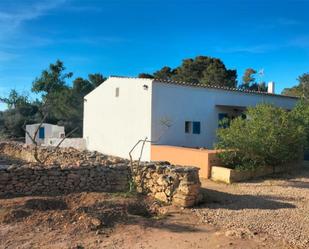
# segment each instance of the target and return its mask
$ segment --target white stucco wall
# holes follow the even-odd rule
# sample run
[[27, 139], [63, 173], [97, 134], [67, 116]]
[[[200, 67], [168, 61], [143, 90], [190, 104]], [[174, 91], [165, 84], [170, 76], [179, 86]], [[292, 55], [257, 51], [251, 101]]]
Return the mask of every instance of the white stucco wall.
[[63, 148], [67, 148], [71, 147], [81, 151], [86, 150], [86, 143], [85, 139], [81, 138], [67, 138], [64, 140], [61, 138], [47, 138], [45, 142], [45, 145], [48, 146], [59, 146], [57, 145], [61, 142], [60, 146], [59, 147]]
[[[44, 127], [45, 129], [45, 137], [44, 139], [40, 139], [39, 136], [39, 132], [38, 132], [36, 137], [35, 140], [38, 144], [45, 144], [48, 138], [59, 138], [61, 134], [63, 134], [65, 133], [64, 128], [65, 127], [51, 124], [43, 123], [41, 127]], [[30, 125], [26, 125], [26, 129], [31, 135], [33, 137], [35, 132], [39, 125], [40, 124], [34, 124]], [[25, 138], [26, 145], [27, 144], [32, 144], [32, 141], [26, 133]]]
[[[95, 150], [107, 154], [125, 158], [129, 158], [129, 152], [137, 141], [146, 137], [151, 138], [151, 104], [152, 80], [146, 79], [136, 79], [111, 77], [85, 97], [84, 108], [84, 128], [83, 135], [86, 140], [88, 150]], [[142, 160], [146, 161], [150, 160], [150, 143], [146, 143], [145, 146]], [[141, 145], [133, 152], [134, 159], [138, 158], [140, 153]], [[116, 88], [119, 88], [119, 97], [115, 97]], [[144, 85], [148, 86], [147, 90], [144, 89]]]
[[[158, 140], [157, 144], [163, 144], [181, 146], [213, 148], [213, 145], [216, 140], [216, 130], [218, 127], [218, 114], [224, 111], [225, 106], [245, 107], [252, 106], [262, 103], [269, 103], [282, 108], [292, 109], [296, 102], [296, 99], [277, 96], [270, 96], [258, 94], [253, 94], [238, 92], [226, 91], [215, 89], [189, 87], [153, 82], [152, 105], [152, 140]], [[197, 121], [201, 122], [201, 134], [185, 134], [185, 121]], [[162, 120], [168, 120], [172, 127], [168, 128], [162, 124]]]

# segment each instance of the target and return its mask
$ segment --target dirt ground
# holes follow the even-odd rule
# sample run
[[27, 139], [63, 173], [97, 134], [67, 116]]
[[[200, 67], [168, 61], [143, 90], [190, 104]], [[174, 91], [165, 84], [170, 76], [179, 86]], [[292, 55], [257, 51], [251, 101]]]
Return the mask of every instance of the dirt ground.
[[228, 249], [267, 248], [277, 249], [282, 248], [308, 248], [309, 227], [309, 169], [305, 169], [292, 175], [282, 175], [274, 180], [264, 179], [255, 182], [227, 185], [203, 180], [203, 193], [205, 202], [199, 206], [192, 209], [184, 209], [162, 205], [155, 200], [136, 195], [96, 193], [75, 193], [63, 196], [37, 196], [0, 199], [0, 248], [28, 248], [76, 249], [89, 248], [177, 248], [181, 249], [192, 248], [224, 248]]
[[155, 201], [141, 199], [135, 196], [127, 196], [116, 194], [92, 193], [80, 193], [59, 197], [23, 197], [8, 199], [1, 199], [0, 204], [0, 248], [75, 248], [181, 248], [255, 248], [291, 248], [281, 241], [275, 241], [264, 235], [256, 235], [249, 237], [226, 235], [226, 231], [211, 225], [201, 223], [199, 217], [193, 214], [191, 209], [182, 209], [171, 207], [162, 207]]

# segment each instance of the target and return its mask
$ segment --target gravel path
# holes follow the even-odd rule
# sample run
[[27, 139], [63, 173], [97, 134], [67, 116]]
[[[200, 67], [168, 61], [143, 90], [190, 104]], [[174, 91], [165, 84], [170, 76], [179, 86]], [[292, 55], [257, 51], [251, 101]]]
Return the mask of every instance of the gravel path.
[[202, 220], [203, 222], [212, 224], [229, 229], [227, 235], [251, 236], [249, 234], [265, 234], [270, 235], [276, 239], [284, 240], [298, 248], [309, 248], [309, 167], [305, 167], [292, 174], [287, 174], [271, 179], [263, 179], [248, 183], [241, 183], [229, 185], [217, 183], [208, 180], [202, 181], [203, 192], [206, 202], [199, 207], [193, 210]]

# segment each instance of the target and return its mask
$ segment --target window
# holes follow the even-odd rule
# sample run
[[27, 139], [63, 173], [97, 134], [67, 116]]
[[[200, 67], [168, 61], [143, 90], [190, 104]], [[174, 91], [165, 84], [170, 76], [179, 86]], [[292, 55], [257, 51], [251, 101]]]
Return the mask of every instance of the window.
[[228, 127], [228, 123], [226, 122], [227, 120], [225, 119], [228, 119], [228, 114], [226, 113], [219, 113], [218, 116], [218, 127], [221, 128], [226, 128]]
[[185, 122], [185, 133], [200, 134], [201, 127], [200, 122], [186, 121]]
[[45, 137], [45, 128], [44, 127], [40, 127], [39, 132], [39, 139], [44, 139]]
[[192, 127], [192, 122], [188, 121], [185, 121], [185, 133], [191, 133]]
[[119, 97], [119, 90], [120, 90], [118, 86], [115, 90], [115, 97]]
[[200, 122], [193, 122], [193, 134], [200, 134]]

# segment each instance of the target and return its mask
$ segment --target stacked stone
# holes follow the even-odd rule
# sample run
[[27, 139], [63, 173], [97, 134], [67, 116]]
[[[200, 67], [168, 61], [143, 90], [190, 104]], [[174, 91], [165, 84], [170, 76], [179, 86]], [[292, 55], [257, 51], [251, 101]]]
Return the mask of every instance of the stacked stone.
[[111, 192], [128, 191], [130, 184], [135, 183], [138, 192], [146, 193], [154, 197], [160, 201], [186, 207], [192, 206], [198, 202], [199, 198], [200, 180], [199, 182], [198, 168], [192, 167], [173, 166], [166, 162], [142, 163], [133, 162], [133, 172], [131, 172], [130, 161], [116, 157], [107, 156], [97, 152], [91, 152], [87, 151], [81, 152], [71, 148], [60, 148], [56, 150], [52, 147], [38, 147], [39, 153], [42, 157], [52, 153], [45, 165], [36, 164], [33, 156], [34, 152], [34, 147], [15, 143], [0, 143], [0, 154], [16, 158], [24, 161], [20, 163], [8, 166], [0, 165], [0, 195], [4, 196], [9, 195], [58, 194], [86, 191], [94, 191]]
[[28, 164], [20, 166], [10, 166], [6, 168], [2, 167], [0, 169], [0, 196], [17, 195], [37, 195], [35, 194], [51, 195], [75, 192], [90, 191], [115, 192], [128, 191], [129, 186], [128, 182], [129, 176], [129, 171], [126, 164], [118, 164], [110, 166], [102, 167], [97, 166], [83, 167], [62, 168], [58, 166], [46, 168], [47, 167], [34, 167]]
[[166, 203], [172, 203], [179, 206], [187, 207], [192, 206], [199, 201], [199, 196], [200, 184], [198, 172], [199, 169], [195, 167], [179, 167], [171, 165], [167, 162], [146, 163], [139, 165], [136, 162], [133, 166], [133, 177], [135, 182], [137, 186], [137, 191], [147, 193], [159, 200]]
[[[61, 165], [62, 167], [66, 167], [72, 165], [83, 166], [96, 165], [94, 166], [103, 165], [111, 165], [121, 163], [128, 163], [128, 160], [123, 159], [118, 157], [108, 156], [95, 151], [94, 152], [86, 151], [82, 152], [73, 148], [63, 148], [47, 147], [43, 146], [37, 148], [39, 157], [42, 161], [47, 158], [45, 165]], [[34, 157], [35, 151], [35, 147], [32, 145], [27, 145], [15, 142], [2, 142], [0, 145], [0, 152], [9, 156], [21, 159], [27, 162], [35, 163], [36, 161]]]

